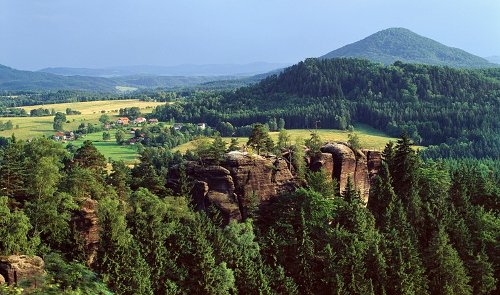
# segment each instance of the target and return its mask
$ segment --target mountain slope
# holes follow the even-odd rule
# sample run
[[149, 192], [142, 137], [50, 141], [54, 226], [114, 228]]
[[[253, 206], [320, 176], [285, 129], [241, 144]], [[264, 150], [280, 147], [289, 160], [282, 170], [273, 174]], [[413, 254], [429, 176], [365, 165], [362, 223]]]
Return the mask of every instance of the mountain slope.
[[287, 64], [275, 63], [256, 62], [247, 64], [217, 64], [195, 65], [188, 64], [173, 66], [126, 66], [102, 68], [98, 69], [84, 68], [70, 68], [64, 67], [46, 68], [39, 71], [44, 72], [67, 76], [78, 75], [101, 77], [134, 76], [139, 75], [170, 76], [236, 76], [246, 76], [265, 73], [273, 70], [287, 66]]
[[419, 35], [407, 29], [401, 28], [390, 28], [376, 33], [369, 36], [364, 39], [340, 48], [324, 55], [320, 58], [329, 58], [349, 57], [364, 58], [369, 60], [386, 64], [391, 64], [398, 60], [409, 63], [414, 63], [436, 65], [442, 65], [454, 67], [466, 68], [492, 67], [496, 65], [490, 63], [485, 59], [469, 53], [463, 50], [447, 46], [428, 38]]
[[102, 92], [108, 92], [115, 91], [116, 82], [103, 78], [94, 77], [76, 76], [67, 77], [48, 73], [25, 71], [17, 70], [6, 66], [0, 65], [0, 90], [56, 90], [60, 89], [77, 90], [86, 90]]
[[216, 81], [229, 81], [238, 80], [241, 85], [247, 85], [246, 79], [252, 77], [243, 78], [240, 76], [166, 76], [140, 75], [113, 77], [106, 78], [102, 77], [76, 76], [66, 76], [42, 72], [23, 71], [0, 65], [0, 90], [7, 90], [11, 91], [20, 90], [80, 90], [94, 92], [117, 92], [117, 86], [124, 86], [138, 88], [162, 88], [185, 87], [193, 87], [204, 83]]

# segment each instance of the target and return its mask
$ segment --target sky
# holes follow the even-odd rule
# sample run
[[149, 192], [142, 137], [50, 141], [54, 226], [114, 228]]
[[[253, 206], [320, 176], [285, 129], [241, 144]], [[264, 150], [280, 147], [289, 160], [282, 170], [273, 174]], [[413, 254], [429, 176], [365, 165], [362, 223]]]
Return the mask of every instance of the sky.
[[390, 27], [403, 27], [447, 45], [460, 48], [480, 56], [500, 55], [500, 0], [342, 0], [94, 0], [0, 0], [0, 64], [27, 70], [35, 70], [47, 67], [85, 67], [96, 68], [114, 66], [137, 65], [222, 64], [242, 64], [254, 62], [295, 63], [308, 57], [316, 57]]

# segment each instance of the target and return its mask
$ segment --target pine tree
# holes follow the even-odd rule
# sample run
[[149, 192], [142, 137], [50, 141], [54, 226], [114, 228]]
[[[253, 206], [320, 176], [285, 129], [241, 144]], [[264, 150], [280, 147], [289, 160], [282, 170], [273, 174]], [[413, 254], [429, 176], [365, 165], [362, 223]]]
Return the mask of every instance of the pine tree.
[[247, 145], [251, 147], [256, 150], [257, 154], [261, 155], [259, 154], [262, 152], [269, 152], [273, 150], [274, 143], [273, 142], [263, 124], [256, 124], [253, 129], [249, 138]]
[[430, 243], [426, 257], [426, 261], [428, 276], [430, 283], [430, 290], [432, 294], [472, 294], [472, 289], [469, 283], [471, 278], [467, 276], [464, 265], [457, 252], [449, 242], [448, 236], [441, 226], [435, 233]]
[[100, 199], [98, 212], [100, 228], [100, 239], [95, 268], [103, 275], [103, 280], [112, 290], [118, 294], [153, 294], [151, 287], [150, 274], [150, 270], [146, 262], [142, 256], [138, 246], [127, 226], [124, 210], [119, 204], [119, 201], [108, 198]]

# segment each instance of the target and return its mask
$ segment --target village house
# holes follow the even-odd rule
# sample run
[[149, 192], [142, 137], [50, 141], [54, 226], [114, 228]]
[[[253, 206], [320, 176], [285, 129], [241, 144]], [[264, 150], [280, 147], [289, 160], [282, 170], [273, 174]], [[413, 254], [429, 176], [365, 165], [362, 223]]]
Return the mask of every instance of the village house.
[[148, 123], [153, 124], [160, 122], [157, 120], [159, 119], [153, 118], [152, 118], [148, 120]]
[[146, 123], [146, 118], [142, 117], [139, 117], [135, 119], [134, 122], [136, 124]]
[[175, 131], [179, 131], [182, 127], [182, 124], [179, 124], [177, 123], [173, 125], [173, 127]]
[[198, 123], [197, 126], [198, 129], [204, 130], [206, 127], [206, 123]]
[[126, 117], [123, 117], [119, 118], [116, 122], [117, 124], [122, 125], [128, 125], [129, 123], [129, 119]]
[[68, 132], [56, 132], [54, 136], [53, 135], [53, 139], [57, 141], [61, 141], [70, 140], [70, 141], [75, 140], [75, 136], [74, 132], [70, 131], [66, 131]]

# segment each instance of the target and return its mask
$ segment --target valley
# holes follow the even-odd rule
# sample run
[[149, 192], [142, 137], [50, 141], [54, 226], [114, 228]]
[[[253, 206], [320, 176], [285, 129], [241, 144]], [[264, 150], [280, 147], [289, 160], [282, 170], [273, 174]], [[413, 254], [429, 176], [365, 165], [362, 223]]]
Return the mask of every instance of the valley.
[[121, 1], [119, 6], [109, 1], [47, 1], [25, 0], [0, 4], [0, 30], [4, 40], [0, 53], [0, 294], [179, 295], [285, 295], [318, 294], [389, 295], [495, 295], [500, 291], [500, 73], [499, 56], [500, 1], [475, 1], [450, 4], [437, 1], [283, 1]]

